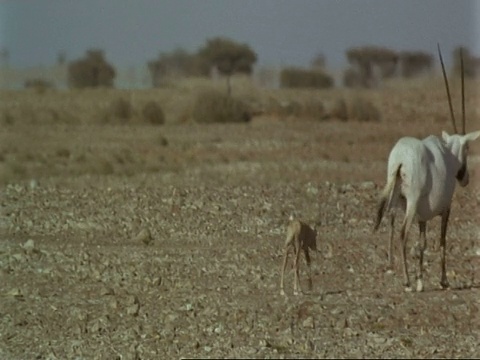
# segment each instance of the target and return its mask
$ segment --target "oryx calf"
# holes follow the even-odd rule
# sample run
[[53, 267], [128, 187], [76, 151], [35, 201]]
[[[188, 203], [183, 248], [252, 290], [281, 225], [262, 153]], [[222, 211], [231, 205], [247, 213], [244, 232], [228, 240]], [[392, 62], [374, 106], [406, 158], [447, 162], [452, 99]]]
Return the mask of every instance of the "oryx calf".
[[318, 252], [316, 243], [317, 233], [316, 228], [313, 229], [302, 221], [290, 217], [287, 227], [287, 234], [284, 249], [284, 256], [281, 274], [280, 294], [285, 296], [284, 287], [284, 275], [287, 264], [288, 256], [290, 251], [293, 250], [294, 260], [294, 268], [295, 272], [294, 279], [294, 295], [298, 295], [302, 293], [299, 281], [299, 263], [301, 250], [304, 252], [307, 265], [308, 267], [309, 287], [310, 291], [312, 287], [311, 266], [311, 259], [309, 254], [309, 250]]
[[[413, 221], [418, 221], [420, 232], [420, 245], [419, 264], [417, 270], [417, 291], [423, 291], [423, 254], [426, 247], [426, 222], [436, 216], [441, 216], [441, 235], [440, 239], [441, 261], [441, 279], [440, 283], [443, 288], [448, 287], [445, 266], [446, 234], [452, 199], [457, 180], [462, 187], [468, 185], [469, 177], [467, 166], [468, 143], [480, 137], [480, 131], [465, 134], [465, 114], [463, 110], [463, 134], [448, 135], [444, 130], [441, 138], [430, 136], [422, 140], [409, 137], [401, 138], [393, 148], [389, 156], [388, 163], [387, 183], [380, 199], [375, 226], [377, 230], [385, 211], [389, 211], [395, 207], [401, 207], [405, 212], [405, 216], [401, 230], [401, 256], [403, 264], [404, 285], [407, 291], [411, 291], [406, 259], [406, 244], [409, 230]], [[455, 121], [442, 58], [439, 51], [454, 128], [456, 132]], [[392, 266], [392, 248], [394, 216], [392, 212], [390, 220], [391, 225], [389, 249], [389, 259]], [[462, 69], [462, 105], [464, 105], [463, 74]]]

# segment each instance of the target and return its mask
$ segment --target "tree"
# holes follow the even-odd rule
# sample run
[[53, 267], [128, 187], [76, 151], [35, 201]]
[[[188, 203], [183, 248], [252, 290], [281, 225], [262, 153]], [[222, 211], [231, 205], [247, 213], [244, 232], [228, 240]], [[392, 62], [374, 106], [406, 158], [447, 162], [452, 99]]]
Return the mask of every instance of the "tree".
[[104, 86], [107, 87], [112, 87], [116, 73], [114, 67], [106, 61], [102, 50], [93, 49], [87, 51], [85, 56], [83, 58], [70, 62], [68, 68], [68, 82], [70, 87], [80, 88]]
[[409, 52], [410, 51], [400, 52], [399, 58], [400, 57], [401, 72], [402, 76], [408, 78], [423, 74], [431, 70], [433, 66], [433, 55], [419, 51]]
[[198, 55], [207, 62], [210, 68], [215, 67], [221, 75], [226, 76], [227, 80], [227, 93], [231, 95], [231, 84], [230, 79], [233, 74], [237, 73], [241, 73], [250, 75], [252, 73], [254, 64], [257, 60], [257, 54], [246, 44], [242, 44], [226, 38], [219, 37], [207, 40], [206, 44], [199, 50]]
[[357, 47], [351, 48], [346, 51], [346, 56], [353, 69], [356, 72], [364, 87], [372, 87], [378, 79], [376, 79], [376, 70], [378, 70], [381, 79], [392, 77], [396, 73], [398, 58], [398, 54], [390, 49], [372, 46], [367, 46], [363, 47]]

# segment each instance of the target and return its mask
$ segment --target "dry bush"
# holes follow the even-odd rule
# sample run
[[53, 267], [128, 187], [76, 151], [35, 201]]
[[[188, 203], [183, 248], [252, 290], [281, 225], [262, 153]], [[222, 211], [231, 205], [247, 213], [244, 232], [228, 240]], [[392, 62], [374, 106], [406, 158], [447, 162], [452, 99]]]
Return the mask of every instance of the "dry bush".
[[345, 101], [343, 98], [339, 98], [335, 100], [334, 101], [330, 108], [328, 112], [328, 118], [332, 119], [336, 119], [344, 121], [348, 120], [348, 115], [347, 106]]
[[157, 102], [153, 101], [148, 101], [144, 106], [142, 111], [142, 115], [145, 120], [150, 123], [156, 125], [161, 125], [165, 123], [165, 117], [164, 112], [162, 108]]
[[371, 101], [365, 99], [360, 97], [354, 97], [350, 102], [348, 108], [348, 120], [367, 121], [380, 121], [380, 112]]
[[130, 102], [125, 99], [120, 97], [112, 101], [110, 105], [106, 111], [103, 115], [103, 121], [107, 123], [124, 123], [128, 122], [131, 118], [133, 114], [133, 108]]
[[251, 118], [250, 110], [246, 103], [236, 98], [214, 90], [203, 90], [198, 93], [193, 105], [192, 116], [194, 120], [199, 123], [217, 123], [240, 122], [248, 122]]

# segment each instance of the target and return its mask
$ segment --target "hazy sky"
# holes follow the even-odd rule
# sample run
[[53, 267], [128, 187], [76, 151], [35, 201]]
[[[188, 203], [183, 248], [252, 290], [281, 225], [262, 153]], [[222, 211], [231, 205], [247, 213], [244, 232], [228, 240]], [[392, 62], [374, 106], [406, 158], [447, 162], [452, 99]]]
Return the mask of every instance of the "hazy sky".
[[160, 52], [168, 52], [178, 47], [194, 52], [210, 37], [225, 36], [240, 42], [246, 42], [257, 52], [260, 65], [307, 65], [319, 51], [326, 56], [327, 66], [340, 67], [345, 65], [345, 50], [356, 45], [374, 45], [387, 46], [395, 50], [422, 50], [435, 53], [436, 43], [440, 42], [448, 60], [453, 46], [467, 45], [476, 55], [480, 54], [480, 1], [466, 0], [458, 1], [432, 0], [254, 0], [0, 0], [0, 48], [8, 48], [10, 55], [10, 65], [22, 67], [54, 64], [59, 52], [64, 51], [69, 61], [81, 57], [88, 48], [100, 48], [105, 51], [107, 60], [118, 66], [141, 65], [157, 57]]

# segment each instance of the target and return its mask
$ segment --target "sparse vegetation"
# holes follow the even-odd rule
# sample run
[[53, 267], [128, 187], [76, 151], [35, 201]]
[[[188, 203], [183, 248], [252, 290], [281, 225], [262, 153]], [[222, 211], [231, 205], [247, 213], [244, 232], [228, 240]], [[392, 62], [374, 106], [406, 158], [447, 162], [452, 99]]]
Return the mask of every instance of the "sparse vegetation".
[[[456, 193], [452, 208], [454, 236], [449, 241], [449, 257], [459, 259], [450, 275], [452, 291], [438, 291], [436, 276], [427, 278], [425, 296], [406, 295], [399, 291], [401, 276], [385, 275], [387, 244], [381, 241], [388, 229], [377, 235], [371, 234], [376, 188], [384, 181], [386, 156], [392, 144], [405, 132], [421, 137], [450, 128], [442, 78], [392, 82], [381, 91], [338, 89], [325, 90], [255, 89], [251, 97], [241, 96], [253, 87], [235, 86], [235, 96], [248, 104], [255, 100], [267, 110], [246, 124], [214, 124], [178, 123], [179, 109], [193, 110], [194, 96], [202, 86], [223, 89], [223, 84], [202, 79], [189, 80], [170, 88], [139, 90], [93, 89], [47, 92], [41, 96], [31, 91], [3, 91], [0, 112], [11, 124], [0, 131], [0, 179], [1, 215], [0, 269], [2, 284], [0, 327], [0, 358], [154, 358], [204, 357], [217, 358], [361, 357], [366, 353], [373, 357], [475, 357], [480, 346], [472, 330], [472, 311], [465, 307], [478, 299], [476, 266], [478, 246], [469, 244], [478, 238], [478, 173], [471, 173], [471, 189]], [[290, 214], [322, 223], [312, 279], [314, 291], [297, 300], [278, 296], [278, 273], [282, 264], [283, 225]], [[121, 97], [131, 104], [131, 116], [124, 126], [99, 126], [99, 114]], [[374, 105], [383, 117], [377, 122], [351, 121], [350, 109], [356, 97]], [[143, 107], [152, 100], [161, 106], [170, 126], [144, 126]], [[298, 121], [308, 113], [329, 115], [336, 98], [341, 102], [348, 121]], [[438, 271], [434, 249], [426, 257], [426, 272]], [[292, 121], [279, 121], [280, 114], [269, 113], [268, 109], [287, 108]], [[472, 130], [478, 128], [480, 114], [474, 111], [468, 117]], [[467, 90], [467, 104], [475, 104], [477, 95]], [[413, 337], [405, 329], [422, 329], [422, 336]], [[144, 229], [151, 234], [145, 240], [137, 236]], [[292, 294], [291, 281], [286, 282], [285, 293]], [[300, 273], [302, 286], [307, 289], [307, 277]], [[477, 158], [478, 143], [469, 150]], [[466, 84], [476, 86], [475, 79]]]

